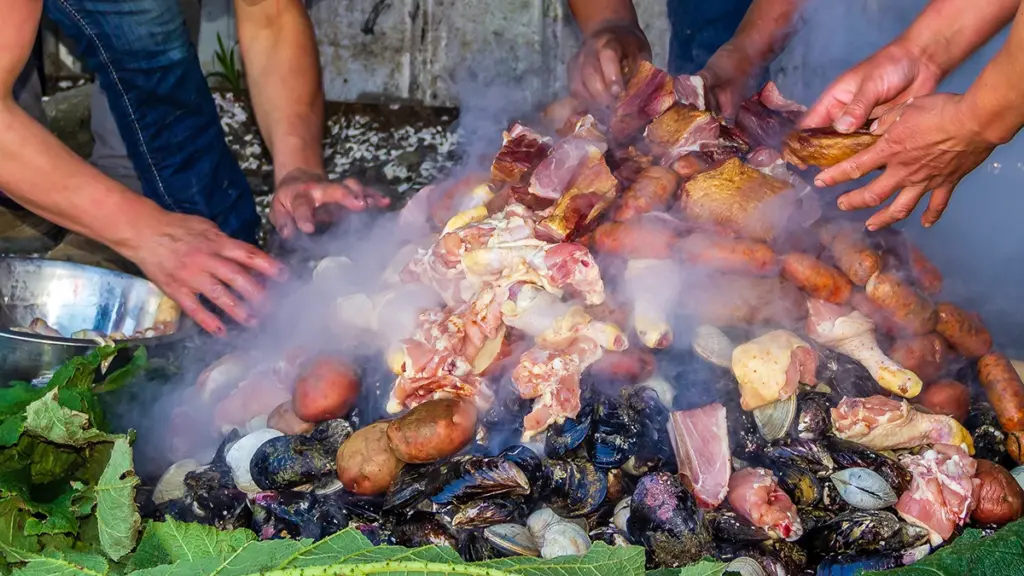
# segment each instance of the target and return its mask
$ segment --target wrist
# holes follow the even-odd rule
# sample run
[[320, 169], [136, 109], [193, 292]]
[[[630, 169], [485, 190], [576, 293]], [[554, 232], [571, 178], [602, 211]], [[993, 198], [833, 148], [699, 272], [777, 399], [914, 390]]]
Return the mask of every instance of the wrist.
[[649, 40], [636, 20], [624, 19], [606, 19], [597, 23], [588, 30], [583, 30], [584, 41], [601, 34], [610, 34], [630, 42], [634, 42], [640, 48], [639, 52], [643, 53], [647, 58], [651, 58], [651, 50]]
[[158, 233], [170, 213], [147, 198], [132, 193], [116, 211], [120, 217], [109, 221], [105, 220], [101, 228], [89, 236], [106, 245], [126, 258], [135, 262], [137, 255], [137, 251], [143, 243], [139, 240], [146, 235]]
[[986, 143], [993, 147], [1005, 144], [1012, 140], [1024, 125], [1024, 120], [1019, 112], [1008, 106], [987, 99], [972, 87], [966, 94], [959, 98], [956, 105], [956, 118], [961, 122], [960, 129], [974, 140]]
[[918, 65], [924, 73], [932, 76], [937, 84], [956, 67], [958, 63], [949, 53], [948, 39], [940, 35], [928, 35], [921, 38], [911, 30], [890, 43], [889, 48], [910, 56]]

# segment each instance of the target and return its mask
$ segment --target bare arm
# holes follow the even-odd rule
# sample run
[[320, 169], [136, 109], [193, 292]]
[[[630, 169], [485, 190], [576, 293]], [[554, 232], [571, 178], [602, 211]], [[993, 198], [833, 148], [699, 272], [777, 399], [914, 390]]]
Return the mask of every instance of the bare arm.
[[322, 138], [324, 115], [324, 99], [317, 48], [312, 23], [301, 0], [235, 0], [239, 40], [257, 121], [273, 157], [276, 183], [294, 170], [323, 175]]
[[896, 41], [903, 44], [916, 53], [943, 76], [947, 75], [1013, 19], [1021, 0], [987, 0], [983, 3], [972, 0], [933, 0], [912, 24]]
[[745, 52], [756, 66], [763, 66], [772, 61], [784, 47], [797, 29], [799, 14], [807, 0], [754, 0], [745, 15], [729, 44]]
[[639, 27], [638, 19], [633, 3], [629, 0], [568, 0], [569, 7], [584, 37], [588, 36], [597, 30], [609, 25], [620, 24], [628, 24]]
[[13, 97], [13, 86], [31, 51], [42, 9], [42, 0], [5, 0], [0, 19], [0, 159], [0, 188], [17, 202], [33, 212], [59, 225], [104, 243], [127, 256], [133, 243], [133, 230], [142, 223], [158, 218], [162, 209], [154, 203], [108, 178], [78, 157], [19, 107]]
[[1002, 144], [1011, 140], [1024, 124], [1024, 94], [1021, 90], [1019, 82], [1024, 75], [1024, 5], [1019, 5], [1006, 43], [984, 69], [962, 98], [961, 105], [972, 127], [980, 133], [983, 139], [994, 144]]

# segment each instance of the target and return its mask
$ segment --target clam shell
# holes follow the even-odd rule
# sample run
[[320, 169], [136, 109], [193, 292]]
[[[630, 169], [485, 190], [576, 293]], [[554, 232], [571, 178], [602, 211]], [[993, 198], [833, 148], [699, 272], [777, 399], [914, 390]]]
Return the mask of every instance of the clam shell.
[[880, 510], [894, 505], [898, 502], [898, 497], [892, 487], [877, 473], [867, 468], [849, 468], [832, 474], [831, 479], [845, 501], [854, 507], [863, 510]]
[[247, 422], [245, 427], [247, 432], [250, 433], [267, 428], [267, 423], [269, 414], [265, 414], [254, 417]]
[[1020, 485], [1024, 488], [1024, 466], [1018, 466], [1010, 472]]
[[630, 512], [631, 497], [626, 497], [619, 501], [614, 508], [612, 522], [615, 527], [624, 532], [628, 532], [627, 525]]
[[539, 557], [540, 550], [528, 528], [518, 524], [504, 523], [491, 526], [484, 529], [483, 536], [493, 547], [507, 554], [513, 555]]
[[701, 325], [696, 328], [693, 336], [692, 347], [697, 355], [711, 363], [724, 368], [731, 368], [732, 358], [732, 353], [735, 347], [732, 341], [718, 328], [708, 325]]
[[665, 407], [670, 408], [673, 406], [674, 398], [676, 393], [675, 386], [657, 374], [647, 380], [637, 385], [638, 388], [649, 388], [654, 392]]
[[758, 429], [764, 438], [770, 441], [784, 437], [794, 422], [797, 412], [797, 396], [794, 394], [788, 398], [754, 409], [753, 416]]
[[591, 544], [589, 536], [586, 530], [577, 524], [570, 522], [559, 522], [549, 526], [545, 532], [540, 551], [541, 557], [547, 559], [570, 555], [583, 556], [589, 551]]
[[279, 431], [269, 428], [265, 428], [251, 433], [236, 441], [226, 452], [226, 461], [231, 470], [235, 484], [239, 489], [248, 494], [254, 494], [261, 491], [251, 477], [250, 466], [253, 456], [260, 446], [271, 439], [284, 435]]
[[352, 261], [346, 257], [326, 257], [319, 262], [314, 269], [312, 274], [314, 281], [322, 281], [327, 280], [342, 281], [352, 268]]
[[162, 475], [154, 488], [152, 495], [153, 502], [158, 505], [168, 501], [178, 499], [183, 497], [185, 493], [184, 479], [187, 474], [201, 467], [198, 461], [191, 459], [186, 459], [172, 464]]
[[725, 567], [725, 573], [735, 573], [741, 576], [767, 576], [767, 574], [762, 566], [754, 559], [747, 557], [737, 557]]

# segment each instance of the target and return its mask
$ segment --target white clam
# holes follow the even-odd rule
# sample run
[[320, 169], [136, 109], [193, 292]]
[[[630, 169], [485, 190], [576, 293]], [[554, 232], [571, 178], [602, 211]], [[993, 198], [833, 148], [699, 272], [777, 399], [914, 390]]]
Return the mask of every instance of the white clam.
[[284, 435], [279, 431], [268, 427], [251, 433], [236, 441], [226, 452], [226, 459], [236, 485], [239, 489], [248, 494], [253, 494], [262, 490], [254, 483], [250, 473], [250, 463], [257, 449], [270, 439]]
[[162, 475], [153, 490], [152, 499], [155, 504], [161, 504], [168, 501], [178, 499], [183, 497], [185, 492], [184, 479], [188, 473], [200, 468], [202, 466], [196, 460], [190, 459], [185, 459], [171, 465]]
[[583, 556], [589, 551], [591, 543], [587, 532], [577, 524], [566, 522], [558, 522], [548, 527], [544, 534], [543, 543], [540, 550], [541, 557], [547, 559], [570, 555]]
[[716, 327], [709, 325], [701, 325], [696, 328], [693, 336], [692, 347], [695, 353], [712, 364], [730, 369], [732, 361], [732, 353], [735, 348], [734, 344], [725, 333]]
[[250, 433], [267, 428], [268, 415], [261, 415], [253, 418], [249, 420], [246, 424], [245, 428], [247, 433]]
[[627, 497], [619, 501], [616, 505], [614, 509], [612, 522], [614, 526], [623, 532], [628, 534], [627, 525], [630, 513], [631, 498]]
[[767, 574], [761, 565], [750, 557], [740, 557], [735, 559], [726, 566], [725, 571], [728, 573], [735, 573], [741, 576], [766, 576]]

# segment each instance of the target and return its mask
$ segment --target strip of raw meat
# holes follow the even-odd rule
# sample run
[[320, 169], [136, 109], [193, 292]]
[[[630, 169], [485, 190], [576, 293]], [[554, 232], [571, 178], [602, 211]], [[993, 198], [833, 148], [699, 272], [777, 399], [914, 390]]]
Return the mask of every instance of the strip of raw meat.
[[747, 412], [774, 402], [786, 399], [795, 394], [799, 383], [816, 384], [815, 374], [818, 358], [812, 347], [790, 331], [776, 330], [737, 346], [732, 353], [732, 370], [739, 385], [741, 397], [741, 407]]
[[544, 137], [526, 126], [516, 123], [507, 131], [503, 135], [503, 145], [494, 159], [491, 168], [491, 177], [493, 182], [517, 185], [528, 184], [530, 176], [534, 169], [544, 160], [551, 151], [552, 143], [551, 139]]
[[721, 124], [710, 112], [683, 105], [677, 104], [653, 121], [646, 129], [644, 135], [645, 140], [655, 154], [662, 158], [662, 163], [667, 164], [688, 152], [700, 151], [712, 147], [719, 139]]
[[766, 529], [773, 537], [793, 541], [798, 540], [803, 534], [803, 528], [795, 506], [789, 497], [779, 486], [777, 480], [771, 471], [761, 468], [748, 467], [738, 471], [729, 479], [728, 502], [737, 513], [755, 525]]
[[550, 154], [537, 167], [530, 178], [529, 193], [550, 200], [558, 200], [563, 194], [576, 174], [582, 162], [596, 153], [603, 156], [608, 147], [601, 127], [592, 116], [588, 115], [580, 119], [574, 133], [554, 144]]
[[676, 101], [684, 105], [693, 107], [699, 110], [706, 110], [706, 88], [703, 78], [697, 75], [679, 75], [674, 80], [674, 90]]
[[790, 133], [784, 142], [783, 157], [789, 162], [802, 169], [812, 166], [823, 168], [831, 167], [851, 157], [875, 143], [879, 137], [866, 130], [862, 130], [848, 134], [840, 133], [831, 128], [813, 128]]
[[512, 379], [522, 398], [535, 399], [532, 411], [524, 418], [523, 441], [527, 441], [552, 424], [564, 422], [565, 418], [574, 418], [580, 410], [580, 378], [585, 369], [601, 358], [603, 350], [597, 343], [586, 337], [579, 337], [563, 347], [555, 348], [535, 347], [523, 354], [517, 367], [513, 370]]
[[628, 83], [624, 92], [619, 98], [613, 111], [610, 126], [613, 138], [619, 142], [625, 142], [637, 133], [652, 120], [664, 113], [676, 100], [673, 78], [666, 72], [655, 67], [649, 62], [641, 61]]
[[953, 417], [937, 414], [925, 414], [917, 411], [905, 400], [900, 401], [877, 395], [865, 398], [846, 397], [831, 411], [833, 431], [838, 437], [859, 443], [875, 450], [889, 450], [909, 448], [931, 444], [950, 444], [965, 447], [970, 454], [974, 453], [973, 442], [969, 433]]
[[686, 214], [696, 222], [722, 225], [752, 239], [765, 241], [769, 240], [780, 230], [792, 211], [796, 201], [792, 194], [782, 194], [792, 188], [788, 182], [769, 177], [748, 166], [738, 159], [730, 159], [716, 169], [696, 175], [685, 184], [683, 190], [683, 204]]
[[911, 485], [901, 496], [895, 507], [902, 518], [908, 522], [928, 529], [931, 545], [937, 546], [951, 537], [956, 526], [964, 524], [970, 516], [976, 505], [974, 494], [981, 482], [973, 478], [978, 463], [959, 447], [954, 445], [936, 444], [933, 448], [918, 455], [908, 454], [901, 455], [899, 461], [914, 475]]
[[606, 163], [603, 153], [592, 147], [585, 159], [581, 161], [568, 187], [555, 204], [550, 215], [543, 219], [538, 225], [538, 234], [543, 233], [544, 238], [562, 242], [583, 234], [587, 227], [595, 223], [598, 217], [614, 200], [618, 193], [618, 180], [613, 176]]
[[694, 495], [699, 506], [705, 509], [713, 509], [724, 501], [729, 489], [732, 463], [727, 426], [726, 409], [722, 404], [714, 403], [697, 409], [672, 412], [669, 421], [669, 437], [684, 484]]

